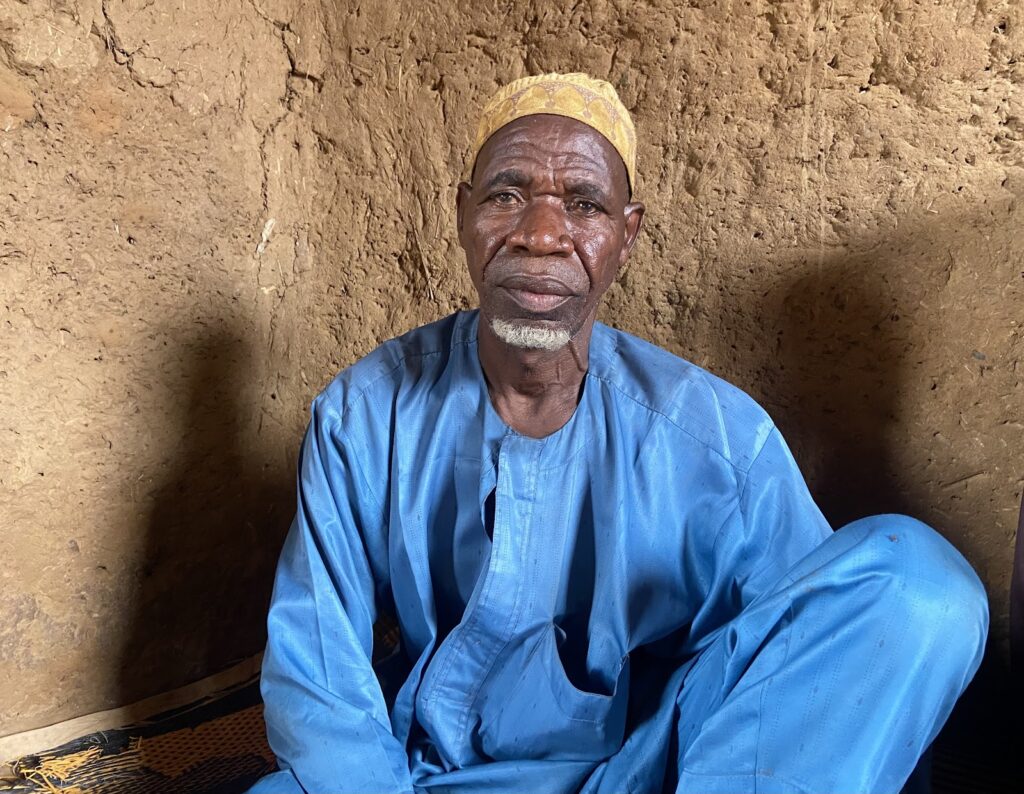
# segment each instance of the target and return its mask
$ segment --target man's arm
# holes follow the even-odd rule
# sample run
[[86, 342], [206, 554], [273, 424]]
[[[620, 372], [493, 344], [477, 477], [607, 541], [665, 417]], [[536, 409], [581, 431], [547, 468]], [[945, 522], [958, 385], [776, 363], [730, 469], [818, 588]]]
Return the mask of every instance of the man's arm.
[[707, 543], [699, 546], [700, 564], [707, 573], [708, 581], [703, 604], [692, 625], [696, 643], [691, 650], [700, 650], [713, 637], [716, 630], [731, 621], [754, 600], [782, 578], [790, 568], [833, 533], [811, 496], [797, 465], [777, 428], [772, 426], [745, 475], [731, 513]]
[[718, 538], [715, 556], [725, 561], [724, 567], [737, 573], [742, 608], [775, 584], [796, 564], [832, 534], [832, 529], [811, 496], [801, 472], [779, 430], [773, 427], [750, 468], [740, 497], [738, 521]]
[[371, 665], [372, 629], [375, 618], [374, 581], [366, 550], [383, 542], [381, 508], [340, 433], [338, 416], [322, 398], [314, 402], [311, 422], [302, 447], [299, 469], [297, 513], [279, 561], [268, 622], [268, 644], [263, 663], [262, 689], [269, 740], [282, 770], [263, 779], [251, 790], [251, 794], [290, 794], [294, 792], [412, 792], [405, 750], [392, 734], [383, 695]]

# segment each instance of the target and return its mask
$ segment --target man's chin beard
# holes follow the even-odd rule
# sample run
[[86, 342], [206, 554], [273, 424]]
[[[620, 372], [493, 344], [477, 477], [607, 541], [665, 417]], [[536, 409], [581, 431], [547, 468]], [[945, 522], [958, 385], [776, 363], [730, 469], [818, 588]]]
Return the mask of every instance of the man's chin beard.
[[569, 331], [563, 327], [547, 327], [534, 324], [527, 320], [518, 320], [514, 321], [497, 318], [490, 320], [490, 326], [496, 337], [509, 346], [523, 349], [555, 351], [568, 345], [572, 337]]

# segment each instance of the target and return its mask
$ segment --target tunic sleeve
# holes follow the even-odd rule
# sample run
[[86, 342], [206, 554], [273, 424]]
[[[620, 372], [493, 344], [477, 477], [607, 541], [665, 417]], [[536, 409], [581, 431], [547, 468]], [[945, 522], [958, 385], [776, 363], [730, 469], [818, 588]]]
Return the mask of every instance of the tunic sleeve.
[[811, 496], [796, 462], [777, 428], [773, 427], [746, 474], [736, 506], [717, 536], [712, 554], [714, 574], [707, 597], [722, 622], [732, 619], [758, 596], [772, 587], [799, 561], [831, 534], [832, 530]]
[[268, 638], [261, 683], [269, 741], [282, 770], [259, 781], [251, 792], [281, 794], [292, 792], [411, 792], [413, 788], [404, 749], [393, 735], [381, 688], [371, 666], [373, 624], [376, 617], [374, 580], [368, 559], [365, 533], [373, 533], [378, 547], [383, 513], [354, 459], [360, 446], [351, 434], [342, 434], [338, 415], [318, 399], [302, 447], [299, 467], [297, 512], [278, 565], [268, 623]]

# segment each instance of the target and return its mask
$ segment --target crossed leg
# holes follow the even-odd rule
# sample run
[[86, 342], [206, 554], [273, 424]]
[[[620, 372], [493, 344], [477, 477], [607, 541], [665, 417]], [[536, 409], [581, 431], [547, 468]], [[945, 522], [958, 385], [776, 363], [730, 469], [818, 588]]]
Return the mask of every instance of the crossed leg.
[[[898, 792], [979, 666], [989, 622], [985, 591], [972, 569], [955, 549], [930, 528], [905, 516], [887, 515], [862, 519], [838, 531], [798, 564], [774, 588], [752, 603], [695, 659], [674, 677], [662, 698], [675, 698], [675, 708], [658, 708], [659, 716], [636, 728], [624, 747], [584, 789], [602, 792], [672, 790], [688, 794], [806, 792], [810, 794], [852, 794]], [[651, 775], [651, 764], [664, 765], [665, 775]]]

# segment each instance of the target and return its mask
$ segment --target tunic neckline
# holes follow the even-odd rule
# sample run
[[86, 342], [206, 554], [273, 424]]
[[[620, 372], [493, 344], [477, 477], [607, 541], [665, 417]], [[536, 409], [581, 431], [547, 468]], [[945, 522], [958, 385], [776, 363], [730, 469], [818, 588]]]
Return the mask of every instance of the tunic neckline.
[[595, 381], [601, 379], [592, 374], [593, 367], [600, 337], [603, 337], [601, 324], [595, 320], [592, 332], [588, 354], [588, 368], [583, 378], [580, 398], [572, 414], [564, 425], [548, 435], [538, 438], [522, 434], [507, 424], [493, 405], [479, 356], [479, 330], [480, 314], [479, 310], [474, 310], [468, 319], [466, 337], [473, 347], [468, 356], [470, 371], [482, 391], [482, 398], [485, 414], [484, 421], [486, 425], [494, 425], [504, 430], [503, 438], [515, 438], [519, 443], [554, 447], [569, 443], [575, 434], [575, 426], [585, 421], [579, 417], [585, 414], [591, 414], [593, 395], [596, 385]]

